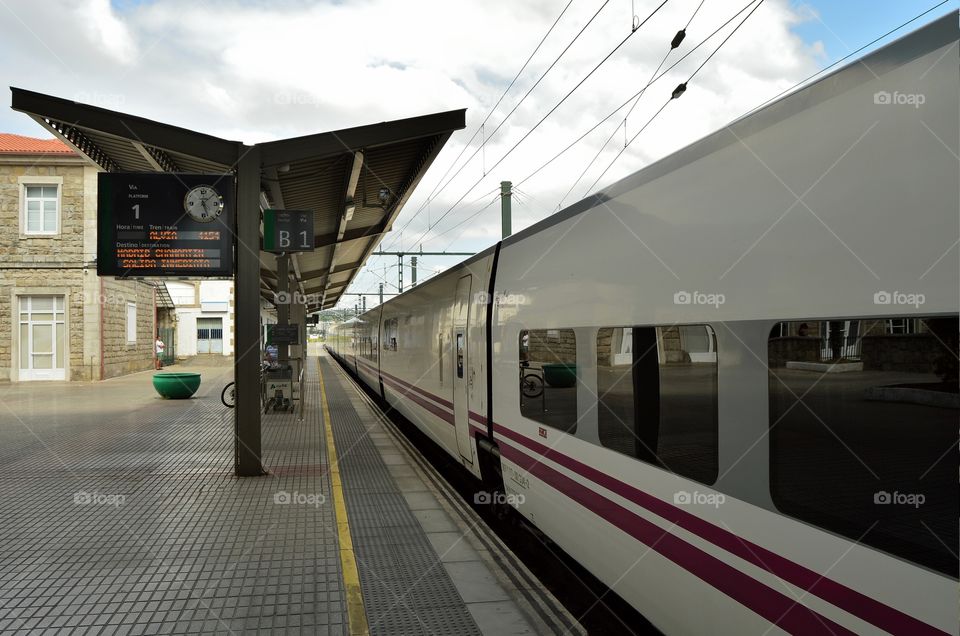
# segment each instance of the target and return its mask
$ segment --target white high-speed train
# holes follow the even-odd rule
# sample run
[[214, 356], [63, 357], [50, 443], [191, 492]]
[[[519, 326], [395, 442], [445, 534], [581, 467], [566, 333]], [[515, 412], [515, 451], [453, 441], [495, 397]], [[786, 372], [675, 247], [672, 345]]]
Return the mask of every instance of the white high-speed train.
[[958, 632], [958, 287], [958, 18], [955, 12], [813, 83], [509, 238], [334, 330], [326, 347], [362, 380], [526, 518], [666, 633], [858, 633], [937, 634]]

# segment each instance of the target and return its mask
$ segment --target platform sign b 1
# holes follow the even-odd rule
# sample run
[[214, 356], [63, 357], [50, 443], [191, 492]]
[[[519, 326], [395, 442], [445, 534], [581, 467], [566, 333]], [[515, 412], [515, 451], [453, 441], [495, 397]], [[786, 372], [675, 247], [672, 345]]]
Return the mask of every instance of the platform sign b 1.
[[263, 214], [264, 233], [263, 238], [263, 250], [272, 253], [285, 253], [313, 251], [315, 246], [314, 227], [314, 216], [312, 211], [266, 209]]

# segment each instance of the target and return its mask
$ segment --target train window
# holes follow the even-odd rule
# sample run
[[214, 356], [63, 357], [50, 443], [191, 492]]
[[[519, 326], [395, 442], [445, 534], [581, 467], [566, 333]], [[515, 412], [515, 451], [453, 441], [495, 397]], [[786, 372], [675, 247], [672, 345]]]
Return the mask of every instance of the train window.
[[956, 478], [960, 463], [957, 420], [960, 398], [958, 386], [958, 317], [854, 319], [781, 323], [775, 327], [768, 342], [771, 494], [777, 508], [788, 515], [956, 578], [960, 490]]
[[573, 329], [551, 329], [547, 330], [523, 330], [519, 334], [520, 356], [519, 378], [520, 388], [520, 413], [525, 417], [571, 434], [577, 431], [577, 383], [578, 377], [576, 353], [576, 338]]
[[398, 324], [398, 318], [390, 318], [383, 321], [383, 329], [384, 333], [383, 342], [383, 350], [397, 351]]
[[[373, 362], [377, 362], [378, 352], [376, 343], [376, 339], [369, 336], [364, 336], [360, 338], [360, 356]], [[368, 325], [366, 328], [371, 329]]]
[[620, 327], [599, 329], [597, 337], [597, 420], [599, 441], [603, 446], [706, 484], [716, 481], [718, 468], [717, 437], [717, 360], [714, 331], [706, 324], [664, 327]]

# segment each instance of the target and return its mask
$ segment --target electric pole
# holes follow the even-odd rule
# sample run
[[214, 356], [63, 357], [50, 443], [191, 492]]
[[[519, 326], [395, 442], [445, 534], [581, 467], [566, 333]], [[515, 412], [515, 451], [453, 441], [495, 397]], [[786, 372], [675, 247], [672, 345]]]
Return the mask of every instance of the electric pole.
[[399, 268], [398, 277], [398, 292], [403, 293], [403, 258], [408, 255], [412, 256], [416, 255], [412, 260], [412, 264], [414, 268], [413, 275], [413, 284], [417, 283], [416, 274], [416, 270], [417, 262], [416, 257], [420, 257], [424, 255], [433, 256], [473, 256], [476, 252], [424, 252], [422, 249], [416, 252], [395, 252], [391, 251], [387, 252], [381, 251], [372, 252], [371, 256], [397, 256]]
[[501, 212], [502, 234], [502, 239], [506, 238], [512, 234], [511, 224], [512, 220], [511, 198], [512, 194], [512, 185], [511, 181], [501, 181]]

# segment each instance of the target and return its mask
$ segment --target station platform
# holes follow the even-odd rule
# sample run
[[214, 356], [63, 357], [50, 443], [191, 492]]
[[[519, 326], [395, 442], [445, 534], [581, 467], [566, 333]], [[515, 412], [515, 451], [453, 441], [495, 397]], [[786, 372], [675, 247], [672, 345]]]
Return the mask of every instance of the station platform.
[[233, 474], [233, 412], [220, 405], [219, 396], [233, 369], [205, 369], [199, 394], [187, 401], [160, 400], [153, 393], [149, 372], [94, 384], [14, 385], [0, 386], [0, 633], [97, 634], [293, 633], [300, 634], [526, 634], [583, 633], [581, 627], [484, 525], [357, 388], [333, 360], [323, 355], [309, 359], [303, 419], [292, 413], [264, 415], [263, 457], [269, 476], [237, 479]]

